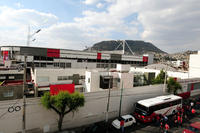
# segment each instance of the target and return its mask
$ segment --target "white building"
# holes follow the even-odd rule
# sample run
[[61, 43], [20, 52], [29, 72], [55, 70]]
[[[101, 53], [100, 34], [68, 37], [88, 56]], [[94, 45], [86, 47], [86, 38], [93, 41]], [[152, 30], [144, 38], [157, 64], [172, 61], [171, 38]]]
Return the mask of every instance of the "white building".
[[197, 54], [192, 54], [190, 55], [189, 66], [189, 78], [196, 78], [200, 77], [200, 52], [199, 50]]
[[112, 88], [110, 89], [121, 89], [122, 87], [128, 89], [133, 88], [134, 74], [129, 72], [130, 68], [130, 65], [125, 65], [117, 64], [117, 69], [112, 71], [100, 71], [94, 70], [86, 71], [85, 78], [86, 92], [100, 91], [100, 90]]

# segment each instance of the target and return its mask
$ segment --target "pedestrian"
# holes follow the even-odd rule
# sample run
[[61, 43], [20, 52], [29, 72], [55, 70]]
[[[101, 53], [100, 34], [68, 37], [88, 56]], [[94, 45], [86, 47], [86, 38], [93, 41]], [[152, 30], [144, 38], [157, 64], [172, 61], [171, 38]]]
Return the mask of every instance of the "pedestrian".
[[160, 125], [159, 132], [163, 132], [163, 121], [160, 121]]
[[181, 125], [181, 117], [179, 112], [177, 117], [178, 125], [178, 126]]
[[174, 125], [176, 127], [178, 127], [178, 123], [177, 116], [176, 113], [173, 117]]
[[166, 122], [165, 127], [165, 132], [163, 133], [168, 133], [169, 129], [169, 126]]
[[124, 120], [121, 120], [120, 123], [121, 128], [121, 132], [124, 133]]
[[160, 116], [158, 114], [156, 117], [156, 126], [158, 126], [160, 121]]

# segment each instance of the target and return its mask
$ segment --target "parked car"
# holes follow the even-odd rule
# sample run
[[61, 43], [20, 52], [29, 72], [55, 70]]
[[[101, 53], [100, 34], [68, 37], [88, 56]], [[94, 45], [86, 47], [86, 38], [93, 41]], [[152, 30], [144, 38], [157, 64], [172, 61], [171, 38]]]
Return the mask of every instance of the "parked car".
[[195, 123], [191, 123], [189, 127], [186, 129], [184, 129], [182, 133], [200, 133], [200, 122], [193, 122]]
[[116, 129], [120, 129], [121, 128], [120, 123], [122, 121], [124, 121], [124, 127], [127, 127], [133, 125], [135, 122], [136, 124], [136, 119], [131, 115], [125, 115], [123, 116], [122, 116], [116, 119], [112, 122], [112, 127], [113, 125]]

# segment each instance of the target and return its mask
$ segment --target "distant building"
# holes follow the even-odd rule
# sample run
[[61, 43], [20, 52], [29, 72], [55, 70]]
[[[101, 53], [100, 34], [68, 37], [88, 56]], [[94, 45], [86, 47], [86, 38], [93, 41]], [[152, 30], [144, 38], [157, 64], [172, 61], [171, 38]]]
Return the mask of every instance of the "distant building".
[[87, 68], [91, 69], [96, 68], [107, 68], [109, 63], [111, 68], [115, 68], [117, 63], [118, 64], [129, 64], [132, 66], [145, 66], [152, 63], [153, 61], [153, 56], [151, 55], [140, 55], [142, 56], [125, 55], [121, 54], [114, 51], [106, 52], [101, 51], [97, 52], [79, 51], [77, 50], [59, 49], [46, 48], [36, 47], [12, 46], [2, 46], [1, 49], [1, 56], [3, 60], [4, 66], [6, 68], [15, 67], [19, 67], [20, 63], [22, 64], [24, 61], [24, 55], [28, 56], [27, 57], [27, 63], [28, 67], [33, 67], [54, 68]]

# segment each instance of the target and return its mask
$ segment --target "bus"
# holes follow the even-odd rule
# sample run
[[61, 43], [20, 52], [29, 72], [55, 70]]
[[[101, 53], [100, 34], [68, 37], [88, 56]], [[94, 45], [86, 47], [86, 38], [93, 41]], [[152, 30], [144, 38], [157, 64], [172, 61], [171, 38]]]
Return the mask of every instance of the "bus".
[[182, 108], [182, 97], [174, 95], [166, 95], [164, 96], [160, 96], [143, 100], [138, 101], [135, 105], [135, 109], [134, 114], [135, 118], [139, 120], [140, 121], [145, 123], [154, 121], [156, 116], [161, 114], [162, 115], [166, 115], [166, 116], [174, 114], [178, 111], [178, 109]]

